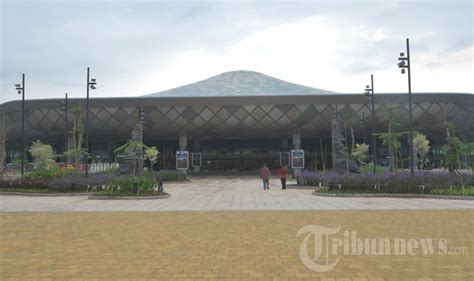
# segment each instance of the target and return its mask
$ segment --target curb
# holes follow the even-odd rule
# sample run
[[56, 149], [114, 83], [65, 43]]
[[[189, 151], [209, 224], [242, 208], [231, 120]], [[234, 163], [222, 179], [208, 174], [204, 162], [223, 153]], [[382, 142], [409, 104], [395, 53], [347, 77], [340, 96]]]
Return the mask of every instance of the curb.
[[172, 196], [169, 194], [163, 194], [165, 195], [147, 196], [117, 196], [97, 195], [90, 195], [89, 194], [88, 199], [93, 200], [147, 200], [162, 199], [169, 198]]
[[91, 193], [44, 193], [39, 193], [15, 192], [0, 192], [0, 195], [22, 196], [41, 197], [60, 197], [79, 196], [87, 196], [91, 194]]
[[316, 196], [329, 197], [381, 197], [404, 198], [419, 198], [438, 199], [461, 200], [474, 200], [474, 196], [458, 196], [444, 195], [422, 194], [408, 194], [404, 193], [396, 194], [391, 194], [385, 193], [375, 194], [359, 193], [361, 194], [352, 193], [354, 194], [346, 193], [324, 193], [313, 191], [312, 194]]

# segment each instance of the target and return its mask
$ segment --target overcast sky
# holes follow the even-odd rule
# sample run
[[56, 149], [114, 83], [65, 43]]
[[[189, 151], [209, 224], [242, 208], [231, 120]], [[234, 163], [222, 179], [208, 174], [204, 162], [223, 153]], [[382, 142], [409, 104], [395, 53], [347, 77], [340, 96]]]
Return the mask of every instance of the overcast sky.
[[412, 88], [414, 92], [474, 92], [473, 80], [473, 1], [302, 1], [298, 2], [266, 1], [175, 1], [171, 2], [153, 1], [1, 1], [1, 102], [18, 99], [13, 84], [20, 82], [22, 72], [26, 73], [27, 98], [62, 98], [67, 91], [71, 97], [85, 97], [86, 69], [90, 65], [92, 77], [98, 78], [98, 90], [91, 92], [92, 97], [135, 96], [157, 92], [198, 81], [226, 71], [239, 70], [253, 70], [287, 81], [332, 91], [352, 93], [361, 92], [370, 79], [370, 73], [375, 74], [375, 92], [407, 92], [407, 76], [401, 74], [396, 64], [399, 52], [405, 51], [405, 39], [410, 37], [412, 62]]

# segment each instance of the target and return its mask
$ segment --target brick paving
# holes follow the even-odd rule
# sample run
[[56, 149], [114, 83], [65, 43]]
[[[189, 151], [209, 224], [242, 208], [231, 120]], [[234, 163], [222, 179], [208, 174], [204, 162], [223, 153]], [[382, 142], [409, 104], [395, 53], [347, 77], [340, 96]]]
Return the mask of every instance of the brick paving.
[[[336, 211], [224, 211], [204, 212], [200, 211], [160, 212], [27, 212], [0, 213], [0, 280], [268, 280], [324, 280], [328, 281], [357, 280], [474, 280], [474, 210], [342, 210]], [[341, 226], [340, 235], [345, 231], [357, 231], [357, 238], [447, 239], [449, 247], [467, 247], [468, 255], [410, 255], [360, 256], [342, 255], [335, 268], [325, 273], [314, 272], [303, 265], [298, 254], [303, 237], [297, 237], [298, 230], [305, 225], [318, 225], [330, 227]]]

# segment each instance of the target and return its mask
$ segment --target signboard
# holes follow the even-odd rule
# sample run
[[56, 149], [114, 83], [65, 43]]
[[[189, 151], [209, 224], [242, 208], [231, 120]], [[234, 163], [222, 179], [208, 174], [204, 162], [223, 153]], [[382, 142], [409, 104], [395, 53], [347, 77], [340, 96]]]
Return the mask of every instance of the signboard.
[[192, 153], [192, 166], [195, 167], [201, 167], [202, 165], [202, 153]]
[[286, 166], [290, 166], [290, 153], [288, 152], [281, 152], [280, 155], [280, 165], [281, 167]]
[[292, 168], [304, 168], [304, 150], [291, 150], [291, 164]]
[[185, 170], [189, 168], [188, 157], [189, 159], [189, 152], [187, 151], [176, 151], [176, 168], [179, 169]]

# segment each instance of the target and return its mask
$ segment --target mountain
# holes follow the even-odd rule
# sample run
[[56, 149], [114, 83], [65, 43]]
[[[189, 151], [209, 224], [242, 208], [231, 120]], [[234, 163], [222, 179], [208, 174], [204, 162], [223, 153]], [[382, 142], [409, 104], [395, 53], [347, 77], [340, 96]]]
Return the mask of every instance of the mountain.
[[268, 76], [264, 74], [252, 71], [237, 70], [223, 73], [204, 80], [183, 86], [168, 90], [147, 95], [144, 97], [190, 97], [213, 96], [264, 96], [293, 95], [316, 95], [335, 94], [337, 93], [309, 87], [288, 82]]

